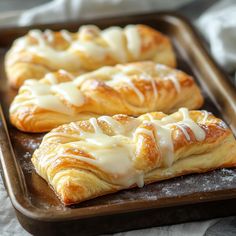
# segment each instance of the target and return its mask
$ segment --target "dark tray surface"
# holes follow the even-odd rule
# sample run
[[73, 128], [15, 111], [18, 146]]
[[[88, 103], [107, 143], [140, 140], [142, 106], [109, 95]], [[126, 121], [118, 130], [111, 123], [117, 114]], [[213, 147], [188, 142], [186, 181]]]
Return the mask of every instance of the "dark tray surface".
[[[36, 174], [30, 159], [33, 152], [38, 146], [43, 136], [42, 134], [29, 134], [20, 132], [10, 125], [8, 118], [8, 107], [16, 92], [7, 86], [3, 65], [4, 54], [9, 43], [13, 38], [23, 33], [26, 29], [15, 29], [16, 33], [8, 29], [4, 34], [9, 36], [9, 41], [1, 39], [0, 44], [3, 48], [0, 52], [0, 99], [6, 119], [11, 143], [13, 147], [17, 165], [22, 173], [22, 177], [20, 181], [23, 183], [25, 193], [20, 197], [16, 207], [18, 211], [30, 217], [40, 220], [52, 221], [84, 218], [101, 215], [106, 215], [150, 209], [184, 205], [210, 201], [221, 200], [232, 198], [236, 198], [236, 169], [223, 169], [201, 174], [194, 174], [175, 178], [157, 183], [154, 183], [144, 187], [121, 191], [117, 193], [104, 196], [69, 207], [65, 207], [60, 202], [44, 180]], [[131, 18], [127, 17], [123, 19], [106, 21], [99, 20], [96, 24], [104, 26], [109, 25], [124, 25], [130, 23], [143, 23], [148, 24], [166, 33], [172, 38], [178, 58], [178, 68], [183, 70], [195, 77], [198, 83], [200, 83], [205, 100], [203, 108], [211, 112], [215, 115], [221, 118], [227, 118], [226, 122], [235, 118], [233, 113], [231, 117], [224, 115], [224, 109], [221, 105], [217, 108], [210, 97], [208, 91], [209, 85], [204, 84], [203, 73], [201, 75], [201, 66], [188, 59], [192, 57], [186, 48], [191, 47], [191, 43], [195, 43], [190, 40], [189, 44], [178, 41], [178, 33], [176, 29], [183, 32], [188, 33], [181, 29], [181, 20], [170, 15], [163, 14], [157, 22], [151, 16]], [[80, 24], [68, 24], [68, 28], [74, 29]], [[66, 24], [61, 25], [57, 25], [51, 28], [64, 28]]]

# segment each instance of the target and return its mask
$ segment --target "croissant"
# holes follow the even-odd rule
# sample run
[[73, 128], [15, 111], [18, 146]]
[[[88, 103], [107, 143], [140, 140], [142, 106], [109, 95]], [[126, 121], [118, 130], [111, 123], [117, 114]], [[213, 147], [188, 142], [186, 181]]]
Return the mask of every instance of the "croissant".
[[153, 111], [161, 111], [170, 113], [183, 106], [192, 109], [197, 109], [203, 104], [203, 98], [198, 87], [192, 77], [178, 70], [173, 69], [166, 66], [149, 62], [138, 62], [110, 67], [104, 67], [97, 70], [80, 76], [75, 78], [67, 72], [60, 70], [59, 72], [47, 74], [43, 80], [27, 80], [20, 89], [18, 94], [13, 101], [10, 107], [10, 120], [19, 130], [30, 132], [41, 132], [48, 131], [62, 124], [73, 121], [82, 120], [101, 115], [127, 114], [128, 115], [136, 116]]
[[205, 111], [189, 111], [185, 108], [181, 108], [178, 112], [168, 115], [161, 112], [148, 113], [137, 118], [130, 117], [125, 115], [103, 116], [85, 121], [74, 122], [60, 126], [45, 135], [40, 146], [33, 154], [32, 161], [38, 174], [47, 181], [64, 204], [68, 205], [77, 203], [113, 192], [137, 186], [142, 187], [146, 184], [191, 173], [199, 173], [223, 167], [231, 167], [236, 165], [236, 141], [231, 132], [224, 122]]
[[65, 30], [58, 32], [54, 32], [50, 30], [43, 32], [39, 30], [31, 30], [27, 35], [16, 40], [6, 56], [5, 65], [7, 76], [11, 85], [16, 88], [20, 87], [26, 79], [39, 79], [49, 72], [54, 72], [60, 69], [63, 69], [76, 75], [97, 69], [103, 66], [145, 60], [152, 60], [159, 63], [174, 67], [176, 63], [175, 56], [169, 38], [161, 33], [152, 28], [145, 25], [128, 25], [123, 29], [119, 27], [111, 27], [102, 31], [97, 27], [93, 25], [81, 26], [77, 33], [71, 33]]

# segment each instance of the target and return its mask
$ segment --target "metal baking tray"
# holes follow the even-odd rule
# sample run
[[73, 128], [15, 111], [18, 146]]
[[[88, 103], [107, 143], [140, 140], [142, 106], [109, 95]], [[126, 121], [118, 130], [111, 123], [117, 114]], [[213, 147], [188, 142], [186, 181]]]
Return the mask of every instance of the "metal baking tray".
[[[0, 122], [0, 154], [3, 174], [5, 185], [20, 222], [25, 229], [35, 235], [95, 235], [103, 233], [111, 233], [160, 225], [172, 224], [189, 221], [206, 219], [236, 214], [236, 169], [222, 169], [203, 174], [193, 174], [151, 184], [142, 188], [138, 188], [121, 191], [117, 193], [104, 196], [69, 207], [64, 207], [44, 180], [37, 175], [30, 161], [31, 155], [38, 146], [44, 134], [29, 134], [21, 132], [12, 127], [8, 119], [8, 106], [17, 92], [8, 87], [4, 71], [4, 54], [14, 39], [26, 33], [31, 28], [12, 28], [0, 30], [0, 99], [2, 106]], [[236, 94], [223, 73], [208, 54], [195, 30], [186, 20], [175, 14], [166, 12], [141, 15], [102, 19], [69, 23], [62, 23], [47, 25], [37, 25], [30, 27], [44, 29], [49, 28], [54, 30], [65, 29], [76, 31], [81, 24], [95, 24], [103, 28], [112, 25], [118, 25], [123, 26], [129, 24], [143, 23], [151, 26], [168, 35], [172, 39], [177, 55], [179, 68], [194, 76], [201, 87], [205, 100], [203, 108], [224, 119], [236, 135]]]

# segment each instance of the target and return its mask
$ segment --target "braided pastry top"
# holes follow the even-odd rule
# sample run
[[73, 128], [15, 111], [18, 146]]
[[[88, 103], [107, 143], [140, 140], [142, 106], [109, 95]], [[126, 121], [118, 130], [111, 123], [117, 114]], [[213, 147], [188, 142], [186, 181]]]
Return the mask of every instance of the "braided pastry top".
[[[104, 116], [86, 121], [81, 121], [63, 125], [49, 132], [44, 138], [39, 148], [35, 152], [32, 160], [38, 173], [49, 182], [65, 204], [69, 204], [81, 201], [111, 192], [137, 185], [141, 188], [144, 184], [186, 173], [206, 171], [220, 166], [235, 165], [236, 161], [236, 142], [231, 132], [227, 127], [224, 122], [205, 111], [189, 111], [185, 108], [181, 108], [178, 112], [168, 116], [160, 112], [146, 114], [136, 118], [129, 117], [125, 115], [117, 115], [112, 117]], [[217, 154], [218, 146], [222, 151]]]
[[118, 63], [122, 63], [146, 60], [151, 60], [171, 66], [175, 66], [175, 58], [170, 41], [167, 37], [155, 30], [145, 25], [128, 25], [123, 29], [119, 27], [111, 27], [101, 31], [99, 28], [93, 25], [81, 26], [77, 33], [71, 33], [65, 30], [58, 32], [53, 32], [49, 30], [42, 32], [39, 30], [32, 30], [25, 36], [16, 40], [6, 57], [6, 68], [7, 74], [13, 86], [18, 87], [22, 84], [25, 79], [40, 78], [46, 73], [63, 69], [75, 74], [80, 74], [86, 71], [94, 70], [106, 65], [114, 65]]
[[27, 80], [20, 89], [10, 108], [10, 115], [12, 123], [20, 129], [25, 131], [38, 132], [49, 130], [61, 124], [68, 122], [87, 118], [104, 114], [109, 115], [119, 114], [119, 113], [137, 116], [146, 112], [155, 111], [171, 112], [182, 106], [192, 109], [198, 108], [202, 105], [203, 99], [199, 90], [192, 77], [178, 70], [175, 70], [165, 66], [151, 62], [141, 62], [137, 63], [122, 65], [118, 65], [114, 67], [104, 67], [93, 72], [75, 78], [69, 73], [62, 70], [53, 74], [47, 74], [43, 80]]

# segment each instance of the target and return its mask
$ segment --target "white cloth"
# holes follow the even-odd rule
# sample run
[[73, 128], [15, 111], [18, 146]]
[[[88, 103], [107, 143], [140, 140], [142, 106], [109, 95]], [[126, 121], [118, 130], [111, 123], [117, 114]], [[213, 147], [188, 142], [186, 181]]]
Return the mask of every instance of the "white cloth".
[[[174, 9], [183, 4], [193, 0], [180, 0], [176, 1], [168, 0], [147, 0], [145, 1], [127, 0], [54, 0], [54, 1], [26, 11], [18, 11], [7, 13], [1, 13], [0, 18], [0, 25], [27, 25], [35, 23], [47, 23], [57, 21], [74, 20], [78, 18], [86, 18], [110, 16], [158, 10]], [[236, 42], [236, 31], [231, 31], [231, 27], [235, 27], [236, 22], [235, 17], [232, 12], [233, 8], [223, 4], [221, 7], [212, 8], [208, 17], [205, 13], [199, 21], [199, 25], [203, 32], [210, 41], [213, 54], [216, 58], [223, 57], [218, 59], [221, 64], [227, 66], [227, 69], [232, 69], [235, 65], [235, 53], [236, 47], [234, 47], [232, 39]], [[218, 220], [210, 220], [210, 221], [190, 223], [176, 225], [163, 227], [158, 227], [147, 229], [127, 232], [116, 234], [118, 236], [146, 235], [150, 236], [155, 235], [164, 236], [169, 235], [182, 236], [187, 235], [202, 236], [208, 228]], [[4, 188], [0, 176], [0, 235], [5, 236], [20, 235], [22, 236], [29, 235], [20, 225], [17, 220], [9, 199]], [[225, 28], [224, 25], [225, 21], [229, 22]], [[226, 11], [223, 10], [223, 6], [226, 6]], [[229, 3], [234, 1], [224, 1]], [[229, 53], [226, 55], [224, 50]], [[217, 11], [221, 8], [221, 12]], [[223, 14], [227, 14], [226, 18]], [[235, 12], [236, 7], [234, 3]]]
[[16, 218], [14, 210], [8, 197], [2, 181], [1, 176], [0, 177], [0, 235], [3, 236], [14, 236], [12, 235], [19, 236], [17, 235], [24, 236], [29, 236], [30, 234], [25, 231], [21, 226]]
[[[170, 226], [160, 227], [156, 227], [148, 229], [137, 230], [126, 232], [118, 233], [113, 236], [152, 236], [156, 235], [161, 236], [172, 236], [170, 235], [179, 236], [203, 236], [205, 232], [211, 225], [215, 224], [219, 220], [216, 219], [203, 222], [197, 222], [191, 223], [181, 224]], [[0, 176], [0, 236], [30, 236], [30, 234], [23, 229], [16, 218], [14, 210], [8, 197], [1, 178]]]
[[194, 0], [180, 0], [176, 1], [170, 0], [55, 0], [50, 2], [34, 8], [24, 11], [17, 11], [13, 12], [1, 13], [0, 18], [0, 25], [16, 25], [23, 26], [32, 24], [37, 23], [41, 23], [58, 22], [68, 20], [73, 20], [81, 18], [95, 18], [107, 16], [115, 16], [141, 12], [143, 13], [158, 10], [167, 10], [174, 9]]
[[197, 22], [197, 24], [202, 33], [210, 43], [210, 48], [212, 54], [219, 64], [229, 72], [236, 71], [236, 0], [224, 0], [214, 5], [209, 9], [201, 16]]

